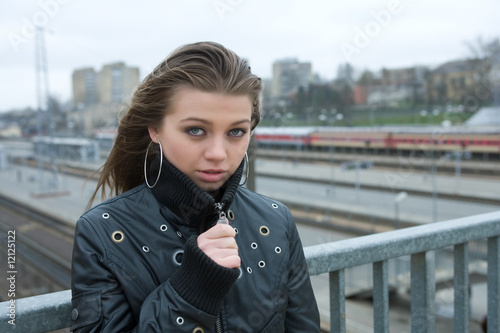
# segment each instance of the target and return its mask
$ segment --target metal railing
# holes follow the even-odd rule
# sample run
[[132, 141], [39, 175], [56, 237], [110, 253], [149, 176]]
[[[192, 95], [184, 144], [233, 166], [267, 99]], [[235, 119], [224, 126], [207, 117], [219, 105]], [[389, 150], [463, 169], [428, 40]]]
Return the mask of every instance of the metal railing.
[[[469, 320], [469, 259], [468, 242], [487, 238], [487, 307], [488, 333], [499, 333], [500, 307], [500, 211], [490, 213], [349, 239], [304, 248], [311, 276], [329, 272], [330, 294], [330, 332], [346, 332], [345, 305], [345, 269], [367, 264], [373, 264], [373, 294], [374, 332], [379, 333], [389, 332], [389, 323], [388, 260], [410, 255], [411, 323], [411, 332], [435, 332], [435, 275], [434, 250], [452, 246], [454, 251], [454, 332], [468, 332]], [[0, 303], [1, 313], [0, 332], [14, 331], [32, 333], [50, 331], [69, 327], [71, 314], [71, 294], [69, 290], [16, 300], [14, 310], [11, 301]], [[8, 322], [15, 318], [15, 327]]]

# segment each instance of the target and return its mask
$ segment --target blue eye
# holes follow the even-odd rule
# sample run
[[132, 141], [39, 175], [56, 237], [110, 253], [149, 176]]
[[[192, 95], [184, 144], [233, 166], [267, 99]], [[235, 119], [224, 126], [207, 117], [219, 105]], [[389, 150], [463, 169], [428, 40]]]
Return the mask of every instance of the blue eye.
[[195, 127], [191, 128], [190, 127], [187, 131], [188, 134], [195, 136], [200, 136], [204, 134], [205, 133], [203, 129]]
[[243, 136], [246, 132], [245, 130], [241, 129], [233, 129], [229, 131], [229, 135], [232, 136], [239, 137]]

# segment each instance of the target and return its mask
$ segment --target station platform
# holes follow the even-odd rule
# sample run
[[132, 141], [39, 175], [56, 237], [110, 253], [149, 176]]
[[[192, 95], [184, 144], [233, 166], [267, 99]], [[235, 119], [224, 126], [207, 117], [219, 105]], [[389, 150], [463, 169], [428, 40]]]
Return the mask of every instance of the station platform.
[[75, 224], [78, 219], [85, 210], [88, 202], [96, 186], [96, 181], [62, 174], [53, 174], [43, 170], [43, 174], [44, 186], [41, 188], [38, 181], [39, 173], [38, 169], [34, 168], [16, 165], [0, 170], [0, 195], [7, 197], [30, 207], [51, 216], [54, 216], [66, 222]]
[[487, 178], [481, 177], [474, 178], [466, 176], [457, 177], [453, 176], [436, 175], [434, 185], [432, 172], [413, 171], [409, 165], [402, 165], [399, 169], [380, 171], [382, 170], [359, 169], [359, 175], [355, 169], [346, 170], [342, 168], [310, 163], [295, 163], [287, 161], [280, 161], [258, 160], [255, 164], [257, 173], [262, 176], [287, 178], [308, 181], [318, 181], [355, 186], [358, 181], [361, 187], [367, 187], [391, 190], [395, 192], [406, 191], [432, 194], [435, 188], [436, 194], [470, 199], [500, 201], [500, 177], [491, 177]]

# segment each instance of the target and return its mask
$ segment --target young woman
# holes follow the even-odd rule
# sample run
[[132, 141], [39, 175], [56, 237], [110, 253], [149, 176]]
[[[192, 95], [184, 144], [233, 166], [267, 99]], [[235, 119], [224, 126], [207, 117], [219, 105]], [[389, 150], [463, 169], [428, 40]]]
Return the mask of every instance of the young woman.
[[127, 112], [120, 123], [113, 149], [103, 168], [94, 197], [99, 190], [105, 195], [109, 190], [116, 196], [87, 211], [77, 222], [74, 247], [72, 282], [72, 331], [84, 332], [319, 332], [319, 317], [300, 240], [289, 210], [281, 203], [250, 191], [240, 185], [251, 132], [260, 120], [259, 94], [262, 88], [261, 79], [252, 74], [248, 64], [231, 51], [216, 43], [204, 42], [183, 46], [174, 52], [151, 73], [137, 89]]

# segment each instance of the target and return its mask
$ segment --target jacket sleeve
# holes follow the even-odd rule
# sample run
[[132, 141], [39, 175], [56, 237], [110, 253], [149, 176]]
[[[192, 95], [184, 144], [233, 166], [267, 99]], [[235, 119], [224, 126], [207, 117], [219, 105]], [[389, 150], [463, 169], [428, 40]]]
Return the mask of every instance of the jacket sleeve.
[[285, 332], [308, 332], [313, 333], [320, 332], [320, 321], [318, 309], [311, 283], [301, 241], [297, 229], [290, 212], [287, 209], [288, 221], [290, 226], [289, 231], [290, 253], [288, 283], [288, 304], [285, 321]]
[[90, 222], [82, 218], [77, 223], [73, 253], [72, 274], [72, 332], [162, 332], [195, 331], [196, 327], [209, 331], [214, 325], [218, 315], [221, 302], [238, 276], [238, 270], [227, 269], [218, 265], [209, 258], [196, 246], [196, 236], [190, 237], [186, 243], [182, 264], [170, 278], [158, 286], [148, 295], [143, 295], [144, 299], [140, 310], [132, 309], [127, 298], [131, 293], [141, 293], [142, 287], [138, 281], [123, 278], [124, 272], [117, 273], [118, 268], [113, 266], [102, 240], [96, 230]]

